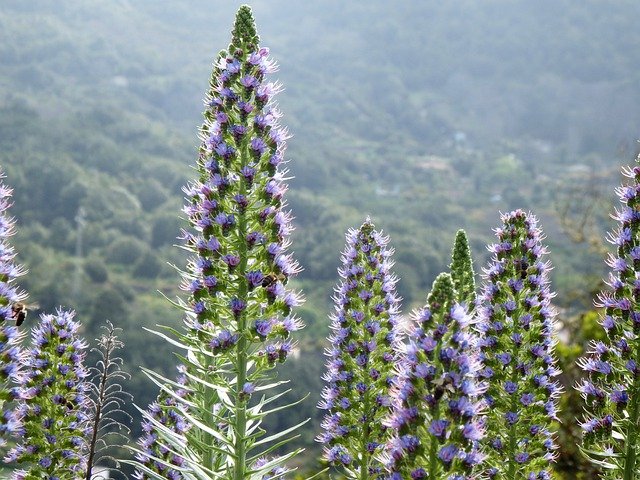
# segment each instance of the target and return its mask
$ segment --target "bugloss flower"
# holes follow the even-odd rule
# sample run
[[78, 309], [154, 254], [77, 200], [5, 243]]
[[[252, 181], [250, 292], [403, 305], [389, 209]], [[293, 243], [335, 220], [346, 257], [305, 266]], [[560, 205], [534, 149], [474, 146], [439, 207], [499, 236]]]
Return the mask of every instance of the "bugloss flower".
[[17, 395], [19, 399], [15, 412], [22, 423], [19, 442], [5, 457], [5, 461], [29, 465], [27, 477], [21, 477], [18, 471], [13, 478], [48, 478], [75, 479], [83, 475], [86, 469], [85, 457], [87, 436], [91, 430], [87, 416], [88, 404], [86, 394], [89, 387], [86, 378], [88, 374], [83, 364], [87, 345], [77, 335], [79, 324], [74, 319], [74, 313], [60, 310], [54, 315], [43, 315], [38, 325], [32, 329], [32, 347], [27, 351], [23, 361], [23, 373]]
[[[11, 387], [21, 379], [21, 361], [22, 351], [19, 345], [22, 336], [15, 325], [18, 319], [18, 313], [19, 305], [26, 299], [26, 294], [15, 286], [15, 280], [24, 273], [23, 268], [14, 263], [15, 251], [8, 241], [15, 232], [15, 221], [6, 214], [11, 205], [11, 199], [12, 191], [0, 180], [0, 412], [0, 447], [6, 444], [5, 436], [20, 433], [20, 419], [10, 410], [5, 408], [5, 403], [16, 399], [16, 390]], [[0, 179], [4, 178], [0, 171]]]
[[[264, 415], [262, 406], [274, 400], [271, 396], [257, 400], [253, 393], [271, 387], [269, 370], [286, 359], [293, 349], [291, 333], [302, 327], [292, 310], [303, 302], [300, 294], [286, 287], [289, 278], [298, 273], [300, 267], [288, 252], [291, 216], [284, 201], [286, 172], [282, 167], [288, 130], [279, 125], [280, 113], [272, 99], [281, 87], [267, 78], [276, 69], [267, 49], [259, 46], [251, 10], [244, 6], [239, 9], [228, 50], [221, 52], [215, 65], [206, 99], [205, 120], [200, 132], [201, 144], [197, 166], [199, 177], [185, 188], [187, 204], [184, 209], [191, 227], [182, 233], [185, 248], [192, 254], [180, 285], [189, 297], [182, 305], [186, 311], [184, 332], [173, 331], [173, 343], [186, 351], [180, 358], [186, 378], [185, 385], [178, 387], [167, 379], [154, 376], [172, 398], [177, 387], [189, 390], [189, 408], [178, 411], [190, 426], [180, 433], [164, 428], [160, 419], [146, 418], [156, 428], [160, 444], [171, 445], [174, 453], [185, 460], [184, 465], [192, 471], [190, 478], [255, 478], [281, 471], [281, 463], [296, 452], [262, 464], [252, 461], [270, 450], [269, 441], [258, 442], [265, 433], [259, 427]], [[270, 442], [283, 442], [284, 433], [269, 434]], [[145, 471], [138, 474], [138, 478], [162, 478]], [[160, 458], [167, 468], [171, 468], [171, 459]]]
[[399, 362], [400, 374], [393, 392], [393, 413], [384, 423], [395, 432], [387, 447], [387, 465], [394, 479], [474, 479], [485, 456], [479, 449], [479, 441], [484, 438], [484, 402], [481, 397], [487, 386], [476, 378], [482, 366], [479, 357], [478, 340], [473, 331], [473, 320], [464, 307], [457, 303], [452, 279], [448, 272], [437, 276], [425, 307], [413, 313], [413, 327], [409, 334], [409, 343]]
[[488, 246], [493, 255], [484, 275], [485, 279], [478, 307], [479, 325], [484, 337], [481, 344], [484, 366], [481, 374], [489, 385], [485, 398], [488, 404], [487, 435], [489, 474], [491, 478], [528, 479], [551, 479], [549, 463], [555, 459], [552, 425], [557, 418], [557, 398], [560, 388], [554, 378], [559, 374], [553, 354], [555, 311], [550, 302], [553, 295], [550, 291], [548, 275], [550, 264], [543, 258], [548, 250], [542, 245], [543, 235], [534, 216], [520, 209], [501, 216], [503, 225], [495, 231], [499, 242]]
[[640, 476], [640, 463], [638, 459], [640, 444], [638, 440], [640, 412], [640, 337], [640, 187], [640, 156], [634, 167], [623, 169], [623, 174], [632, 180], [629, 185], [623, 185], [617, 191], [623, 206], [615, 211], [613, 218], [619, 222], [617, 227], [609, 236], [610, 242], [616, 246], [615, 253], [608, 255], [607, 264], [612, 268], [608, 280], [609, 290], [600, 294], [597, 305], [605, 309], [601, 322], [607, 334], [607, 341], [592, 342], [588, 355], [577, 362], [588, 376], [576, 387], [584, 397], [587, 414], [581, 425], [583, 433], [583, 451], [590, 460], [604, 467], [605, 478], [630, 480]]
[[389, 412], [391, 400], [389, 395], [394, 379], [395, 351], [399, 345], [398, 309], [399, 301], [395, 291], [396, 278], [391, 272], [393, 251], [387, 247], [388, 238], [374, 229], [374, 225], [368, 220], [358, 230], [350, 229], [346, 236], [347, 244], [342, 256], [342, 267], [338, 270], [342, 280], [336, 289], [334, 299], [336, 304], [331, 325], [330, 347], [326, 353], [329, 358], [324, 379], [327, 383], [319, 407], [327, 412], [322, 423], [323, 432], [317, 440], [325, 445], [324, 452], [325, 459], [334, 465], [341, 466], [350, 478], [379, 478], [384, 467], [376, 457], [391, 434], [381, 421]]

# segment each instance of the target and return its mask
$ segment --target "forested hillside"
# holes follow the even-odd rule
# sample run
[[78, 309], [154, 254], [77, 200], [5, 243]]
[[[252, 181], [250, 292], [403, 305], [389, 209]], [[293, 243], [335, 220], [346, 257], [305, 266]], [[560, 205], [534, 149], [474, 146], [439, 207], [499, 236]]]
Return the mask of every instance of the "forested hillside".
[[[640, 6], [636, 1], [478, 1], [365, 2], [257, 0], [252, 4], [262, 40], [281, 65], [277, 77], [286, 88], [278, 100], [291, 134], [288, 153], [293, 180], [287, 197], [296, 219], [293, 248], [304, 270], [297, 281], [308, 299], [300, 314], [308, 327], [298, 336], [301, 354], [283, 375], [296, 376], [295, 392], [312, 394], [296, 416], [320, 416], [314, 409], [320, 390], [321, 356], [344, 231], [368, 216], [391, 237], [405, 310], [423, 303], [434, 277], [447, 266], [456, 229], [468, 230], [479, 273], [488, 255], [483, 246], [490, 239], [500, 211], [521, 207], [538, 214], [548, 235], [557, 300], [567, 324], [591, 306], [591, 294], [603, 272], [600, 238], [606, 228], [619, 168], [635, 156], [640, 125], [640, 32], [636, 27]], [[215, 55], [228, 43], [228, 31], [239, 1], [66, 0], [62, 2], [6, 0], [0, 6], [0, 163], [14, 192], [18, 258], [30, 270], [21, 283], [41, 310], [51, 311], [61, 305], [77, 310], [88, 338], [94, 338], [105, 318], [124, 329], [125, 359], [133, 378], [129, 386], [141, 407], [153, 399], [157, 392], [139, 371], [138, 365], [172, 371], [173, 363], [167, 345], [142, 329], [158, 324], [179, 325], [181, 316], [159, 292], [175, 298], [184, 256], [173, 244], [183, 225], [181, 188], [192, 176], [203, 97]], [[313, 419], [302, 440], [310, 447], [318, 422]], [[37, 306], [27, 322], [36, 322]]]

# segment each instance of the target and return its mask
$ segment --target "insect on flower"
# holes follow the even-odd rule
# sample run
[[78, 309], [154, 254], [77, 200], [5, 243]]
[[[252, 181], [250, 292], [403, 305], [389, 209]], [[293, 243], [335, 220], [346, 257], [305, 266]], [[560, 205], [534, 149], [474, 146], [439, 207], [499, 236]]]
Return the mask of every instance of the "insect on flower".
[[267, 274], [262, 281], [261, 286], [265, 288], [266, 288], [278, 282], [284, 283], [287, 279], [287, 277], [282, 273], [272, 273], [274, 272]]
[[15, 302], [11, 307], [12, 313], [11, 318], [16, 320], [16, 326], [21, 326], [26, 319], [29, 309], [35, 310], [39, 308], [39, 305], [35, 304], [28, 305], [22, 302]]

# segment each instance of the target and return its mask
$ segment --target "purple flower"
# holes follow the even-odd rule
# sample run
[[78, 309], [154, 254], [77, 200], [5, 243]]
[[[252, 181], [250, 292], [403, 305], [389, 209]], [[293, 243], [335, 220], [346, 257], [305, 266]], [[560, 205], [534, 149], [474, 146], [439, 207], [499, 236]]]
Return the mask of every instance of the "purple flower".
[[[586, 451], [593, 452], [593, 458], [620, 458], [610, 471], [612, 476], [618, 477], [627, 476], [626, 452], [637, 449], [637, 438], [629, 435], [627, 411], [637, 411], [638, 393], [635, 383], [639, 372], [635, 354], [640, 346], [640, 307], [638, 303], [640, 266], [638, 262], [640, 258], [640, 220], [638, 198], [640, 176], [638, 167], [639, 157], [633, 168], [623, 168], [623, 174], [632, 181], [616, 190], [623, 207], [611, 216], [619, 223], [608, 236], [609, 241], [616, 246], [615, 251], [608, 255], [606, 262], [610, 269], [607, 282], [610, 289], [599, 294], [595, 305], [605, 308], [601, 323], [607, 335], [606, 341], [592, 342], [586, 356], [579, 360], [578, 365], [587, 373], [587, 378], [576, 387], [584, 399], [587, 413], [585, 420], [581, 425], [583, 430], [583, 446]], [[556, 411], [550, 405], [547, 409], [550, 415], [555, 415]], [[636, 443], [628, 444], [632, 437]]]
[[249, 271], [245, 276], [249, 285], [251, 289], [255, 288], [261, 285], [264, 279], [264, 274], [260, 271], [255, 270], [253, 271]]
[[448, 445], [441, 448], [438, 453], [438, 457], [446, 464], [450, 464], [456, 457], [459, 450], [457, 446], [453, 445]]
[[[398, 303], [392, 287], [387, 292], [373, 288], [371, 280], [377, 278], [383, 285], [391, 275], [386, 265], [391, 252], [387, 249], [388, 238], [376, 232], [372, 223], [368, 220], [357, 230], [350, 229], [346, 235], [347, 243], [339, 271], [342, 281], [335, 291], [336, 312], [332, 317], [332, 348], [328, 350], [327, 372], [324, 378], [327, 382], [319, 408], [327, 410], [323, 423], [323, 433], [316, 439], [325, 444], [325, 459], [336, 465], [344, 464], [336, 453], [336, 448], [349, 455], [351, 469], [383, 468], [376, 455], [387, 440], [388, 429], [383, 427], [382, 421], [390, 410], [389, 390], [394, 382], [394, 371], [393, 352], [399, 343], [396, 338]], [[405, 450], [415, 448], [407, 436], [397, 447]], [[363, 436], [367, 438], [372, 450], [364, 453], [360, 447]], [[380, 310], [390, 312], [385, 318], [379, 315]], [[336, 415], [341, 419], [335, 423]]]
[[[163, 407], [150, 413], [176, 435], [176, 442], [167, 445], [153, 437], [154, 428], [148, 428], [149, 436], [144, 437], [139, 463], [162, 478], [176, 479], [186, 477], [181, 471], [189, 472], [190, 459], [194, 456], [216, 458], [227, 445], [237, 445], [237, 438], [246, 443], [244, 452], [255, 446], [264, 433], [247, 422], [242, 426], [237, 423], [238, 418], [260, 417], [262, 404], [250, 404], [251, 393], [273, 386], [270, 370], [293, 352], [290, 333], [303, 327], [291, 311], [303, 301], [301, 293], [287, 289], [287, 280], [301, 270], [288, 251], [292, 215], [285, 210], [286, 174], [277, 168], [285, 153], [286, 130], [279, 125], [279, 113], [271, 101], [280, 87], [265, 77], [275, 69], [266, 49], [259, 47], [251, 10], [244, 6], [239, 9], [229, 48], [221, 54], [215, 63], [205, 103], [204, 121], [197, 161], [197, 179], [186, 188], [187, 202], [185, 210], [191, 226], [181, 236], [190, 255], [184, 275], [183, 289], [189, 297], [179, 303], [187, 307], [183, 331], [176, 334], [189, 352], [183, 388], [169, 381], [164, 387], [168, 394], [161, 397]], [[244, 453], [233, 458], [229, 468], [245, 478], [256, 462]], [[282, 477], [287, 469], [280, 464], [251, 475], [265, 479]], [[175, 395], [177, 388], [194, 396], [193, 400], [166, 405]], [[186, 406], [207, 403], [207, 413]], [[185, 436], [188, 426], [199, 431]], [[172, 415], [181, 420], [168, 422], [166, 416]], [[230, 398], [238, 403], [231, 405], [225, 398]], [[192, 439], [199, 439], [197, 445], [191, 445]], [[137, 471], [138, 479], [147, 475]], [[261, 455], [258, 449], [249, 455]], [[219, 405], [211, 399], [221, 399]], [[275, 155], [280, 161], [271, 162]]]
[[[480, 398], [487, 386], [478, 379], [481, 366], [471, 321], [465, 308], [456, 303], [452, 277], [448, 274], [441, 274], [436, 278], [426, 306], [413, 314], [414, 327], [410, 332], [410, 340], [403, 357], [399, 359], [399, 375], [392, 392], [393, 415], [384, 423], [389, 427], [420, 438], [425, 448], [410, 451], [398, 448], [398, 438], [394, 435], [388, 443], [388, 449], [394, 450], [386, 465], [390, 472], [399, 474], [401, 478], [410, 478], [417, 465], [438, 476], [461, 474], [475, 468], [475, 464], [465, 463], [465, 459], [475, 448], [476, 443], [485, 437], [480, 414], [485, 407]], [[436, 445], [439, 450], [436, 460], [431, 454]], [[422, 432], [426, 423], [428, 436]], [[449, 445], [440, 448], [445, 439]], [[479, 464], [483, 457], [477, 457]], [[406, 415], [414, 411], [418, 414]]]
[[268, 320], [256, 320], [255, 325], [255, 330], [258, 335], [263, 338], [267, 337], [271, 331], [273, 326], [272, 322]]
[[251, 150], [258, 156], [262, 155], [267, 148], [266, 142], [262, 139], [258, 137], [251, 139], [250, 146]]
[[[190, 393], [185, 388], [176, 392], [178, 399], [162, 391], [155, 402], [149, 405], [147, 411], [143, 413], [143, 420], [142, 424], [143, 436], [138, 440], [138, 444], [145, 454], [138, 454], [136, 457], [141, 463], [154, 472], [164, 474], [168, 478], [182, 479], [177, 470], [170, 468], [184, 466], [184, 458], [170, 452], [160, 439], [154, 421], [160, 423], [165, 428], [173, 432], [177, 435], [183, 435], [191, 428], [189, 423], [185, 420], [184, 413], [187, 409], [186, 403], [182, 403], [181, 399], [188, 400]], [[176, 382], [181, 385], [186, 385], [186, 378], [184, 374], [185, 366], [179, 368], [180, 373]], [[164, 460], [164, 464], [150, 460], [151, 456]], [[136, 470], [133, 478], [144, 478], [141, 472]]]
[[230, 270], [232, 270], [239, 265], [240, 261], [240, 257], [236, 255], [230, 254], [228, 254], [224, 256], [223, 255], [222, 260], [226, 263]]
[[[30, 474], [39, 477], [49, 472], [48, 468], [55, 464], [56, 473], [65, 474], [84, 468], [86, 459], [85, 455], [87, 446], [83, 440], [76, 445], [71, 455], [57, 446], [72, 443], [73, 438], [83, 438], [89, 427], [88, 423], [90, 406], [84, 394], [89, 388], [86, 380], [88, 373], [83, 364], [87, 344], [76, 336], [80, 326], [75, 320], [73, 312], [58, 311], [56, 315], [43, 315], [38, 325], [32, 329], [32, 347], [20, 359], [25, 373], [19, 377], [21, 392], [13, 415], [3, 415], [8, 431], [29, 433], [20, 437], [16, 446], [9, 452], [8, 457], [19, 463], [31, 463]], [[58, 355], [58, 346], [64, 346], [62, 355]], [[41, 417], [45, 410], [49, 416]], [[50, 431], [55, 424], [55, 431]], [[55, 362], [48, 360], [55, 358]]]
[[250, 75], [246, 75], [240, 80], [240, 84], [246, 88], [247, 90], [251, 90], [255, 88], [255, 87], [259, 85], [259, 81], [254, 77]]
[[438, 420], [435, 420], [430, 424], [428, 429], [429, 433], [430, 433], [436, 437], [444, 438], [446, 433], [446, 429], [450, 422], [447, 420], [442, 419]]
[[[9, 243], [9, 239], [15, 232], [15, 222], [8, 214], [8, 210], [11, 205], [12, 190], [3, 183], [4, 175], [0, 170], [0, 301], [0, 364], [0, 387], [5, 391], [9, 398], [19, 398], [18, 390], [13, 390], [11, 383], [22, 382], [23, 352], [19, 345], [22, 335], [19, 330], [27, 315], [27, 310], [23, 305], [27, 295], [15, 285], [15, 281], [25, 273], [22, 267], [14, 263], [16, 255], [14, 249]], [[19, 416], [10, 411], [2, 411], [0, 417], [0, 432], [15, 433], [22, 428]], [[0, 438], [0, 444], [4, 439]]]
[[465, 424], [463, 430], [463, 436], [467, 439], [471, 441], [478, 441], [484, 439], [484, 430], [480, 424], [476, 422], [470, 422]]
[[237, 298], [232, 298], [230, 301], [229, 305], [235, 317], [239, 316], [246, 308], [247, 304], [244, 300]]
[[[485, 398], [489, 406], [486, 423], [487, 437], [493, 439], [487, 452], [486, 473], [490, 476], [514, 470], [514, 465], [529, 461], [531, 470], [545, 474], [549, 472], [549, 460], [554, 458], [555, 448], [551, 423], [554, 418], [560, 387], [553, 378], [559, 374], [553, 356], [555, 311], [551, 305], [552, 294], [549, 288], [549, 264], [544, 258], [548, 250], [542, 244], [543, 234], [534, 216], [521, 210], [516, 210], [501, 216], [502, 226], [496, 230], [497, 242], [489, 265], [485, 270], [485, 281], [479, 301], [479, 329], [491, 335], [480, 344], [485, 368], [483, 375], [489, 383]], [[521, 444], [524, 451], [514, 457], [504, 445]], [[532, 436], [529, 427], [531, 423], [544, 426], [540, 434]], [[545, 414], [541, 414], [540, 405], [545, 405]]]

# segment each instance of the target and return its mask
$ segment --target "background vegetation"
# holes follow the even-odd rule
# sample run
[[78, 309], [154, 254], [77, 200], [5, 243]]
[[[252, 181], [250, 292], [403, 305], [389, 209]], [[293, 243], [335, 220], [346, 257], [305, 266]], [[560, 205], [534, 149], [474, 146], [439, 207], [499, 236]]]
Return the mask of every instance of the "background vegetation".
[[[497, 212], [519, 207], [533, 210], [542, 219], [555, 267], [553, 278], [563, 325], [559, 354], [567, 367], [566, 390], [570, 392], [577, 374], [572, 366], [587, 339], [599, 334], [591, 301], [603, 272], [603, 237], [620, 166], [635, 157], [640, 119], [640, 32], [635, 25], [640, 9], [638, 2], [582, 0], [416, 2], [255, 0], [252, 5], [262, 38], [282, 67], [277, 76], [287, 89], [278, 100], [293, 135], [288, 153], [293, 180], [288, 199], [297, 219], [293, 247], [305, 270], [298, 281], [308, 300], [300, 312], [308, 327], [299, 337], [299, 356], [281, 374], [293, 379], [294, 395], [312, 394], [302, 407], [279, 422], [313, 416], [300, 441], [309, 449], [303, 466], [314, 469], [318, 450], [313, 441], [321, 417], [315, 408], [321, 387], [322, 355], [333, 282], [346, 227], [359, 225], [367, 214], [392, 237], [405, 312], [424, 302], [427, 289], [446, 264], [457, 228], [468, 230], [478, 271], [487, 259], [485, 247], [499, 218]], [[203, 96], [215, 54], [228, 43], [228, 33], [238, 1], [66, 0], [62, 2], [6, 0], [0, 6], [0, 162], [15, 189], [13, 213], [19, 220], [19, 233], [14, 242], [29, 273], [21, 283], [44, 311], [63, 305], [77, 310], [88, 338], [95, 338], [105, 318], [124, 330], [126, 364], [133, 377], [129, 387], [138, 405], [145, 406], [157, 392], [139, 371], [139, 364], [171, 373], [174, 363], [165, 343], [142, 330], [144, 326], [181, 323], [180, 313], [159, 295], [177, 296], [178, 274], [170, 265], [185, 263], [180, 250], [172, 246], [180, 228], [181, 188], [192, 175]], [[574, 418], [581, 413], [569, 393], [559, 468], [567, 478], [577, 478]], [[34, 325], [37, 308], [27, 321]]]

